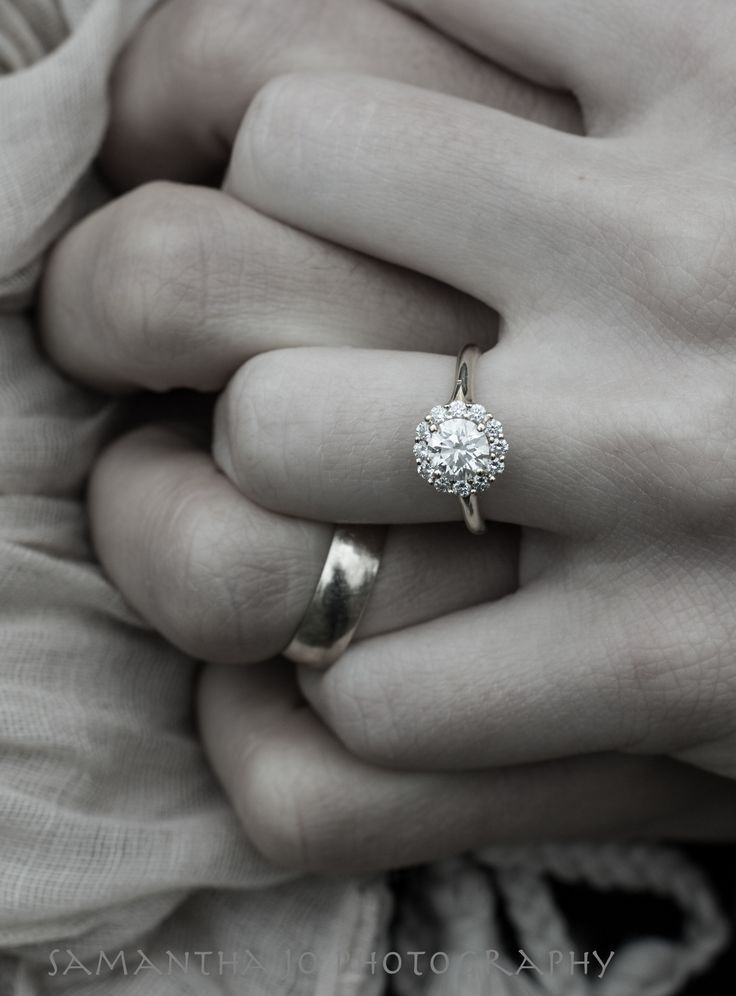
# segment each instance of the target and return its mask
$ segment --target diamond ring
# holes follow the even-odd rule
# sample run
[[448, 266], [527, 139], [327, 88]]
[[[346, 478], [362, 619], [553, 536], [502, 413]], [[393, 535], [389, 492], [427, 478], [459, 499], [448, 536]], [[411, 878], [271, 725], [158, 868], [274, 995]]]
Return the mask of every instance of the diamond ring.
[[485, 525], [479, 509], [478, 494], [487, 490], [495, 479], [504, 471], [506, 454], [509, 448], [502, 425], [484, 406], [473, 402], [472, 385], [475, 364], [482, 352], [476, 345], [467, 345], [460, 352], [457, 363], [455, 383], [451, 398], [446, 404], [433, 407], [417, 427], [414, 450], [419, 475], [439, 492], [456, 495], [460, 500], [466, 525], [472, 533], [479, 534], [485, 532]]

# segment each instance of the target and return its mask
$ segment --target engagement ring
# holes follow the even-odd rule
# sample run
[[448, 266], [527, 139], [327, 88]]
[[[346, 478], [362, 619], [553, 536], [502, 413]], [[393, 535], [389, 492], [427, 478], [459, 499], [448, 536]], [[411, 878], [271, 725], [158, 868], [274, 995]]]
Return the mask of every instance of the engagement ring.
[[414, 454], [419, 475], [440, 493], [453, 494], [460, 499], [466, 524], [471, 533], [480, 534], [486, 530], [480, 511], [477, 495], [487, 490], [491, 484], [505, 469], [505, 459], [509, 448], [502, 425], [484, 406], [473, 402], [472, 383], [475, 364], [481, 353], [479, 346], [467, 345], [458, 357], [454, 390], [448, 403], [434, 407], [417, 427], [414, 448]]

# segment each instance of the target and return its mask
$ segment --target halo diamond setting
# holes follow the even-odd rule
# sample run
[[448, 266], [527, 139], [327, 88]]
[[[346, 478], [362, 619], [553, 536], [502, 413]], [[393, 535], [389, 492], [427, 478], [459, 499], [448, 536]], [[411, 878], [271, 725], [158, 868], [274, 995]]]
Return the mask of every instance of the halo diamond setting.
[[482, 405], [453, 399], [449, 404], [434, 407], [417, 427], [414, 448], [414, 454], [419, 475], [441, 493], [448, 493], [464, 498], [487, 490], [495, 479], [504, 471], [506, 454], [509, 448], [502, 426]]

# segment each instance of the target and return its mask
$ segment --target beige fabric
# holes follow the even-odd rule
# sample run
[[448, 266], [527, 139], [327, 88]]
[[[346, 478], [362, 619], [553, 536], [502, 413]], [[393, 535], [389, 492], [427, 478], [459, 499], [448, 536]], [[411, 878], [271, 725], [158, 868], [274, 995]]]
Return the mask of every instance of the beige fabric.
[[[100, 196], [88, 171], [106, 123], [106, 83], [115, 54], [153, 0], [0, 0], [0, 738], [0, 996], [49, 996], [63, 992], [91, 996], [265, 994], [372, 996], [382, 990], [386, 976], [371, 969], [370, 953], [382, 955], [393, 900], [384, 880], [348, 881], [291, 878], [265, 864], [242, 834], [203, 759], [191, 726], [194, 665], [145, 628], [101, 575], [87, 543], [81, 492], [87, 472], [115, 414], [107, 401], [73, 386], [46, 364], [35, 343], [30, 308], [45, 249], [58, 233]], [[641, 869], [658, 866], [656, 853], [635, 867], [621, 852], [602, 865], [593, 849], [547, 853], [545, 860], [517, 854], [504, 872], [503, 885], [522, 934], [536, 950], [570, 939], [539, 873], [546, 867], [575, 881], [622, 881], [631, 891], [654, 886]], [[433, 926], [411, 908], [397, 933], [411, 945], [493, 946], [495, 892], [480, 863], [464, 858], [427, 874], [423, 887]], [[655, 888], [671, 892], [691, 922], [684, 956], [670, 945], [652, 989], [630, 967], [605, 992], [674, 993], [684, 973], [705, 963], [725, 940], [725, 928], [700, 877], [681, 865], [666, 865]], [[238, 954], [240, 977], [225, 970], [167, 974], [168, 952]], [[400, 979], [400, 992], [450, 993], [447, 978], [418, 979], [408, 972]], [[113, 958], [123, 948], [128, 954], [129, 973], [96, 971], [100, 949]], [[315, 955], [288, 984], [280, 978], [288, 951]], [[140, 948], [157, 968], [137, 972]], [[335, 955], [350, 951], [352, 962], [341, 965]], [[635, 950], [642, 965], [650, 957], [640, 946]], [[73, 968], [69, 951], [87, 968]]]
[[[96, 195], [87, 173], [105, 126], [107, 80], [116, 52], [152, 0], [0, 0], [0, 151], [0, 738], [0, 949], [22, 956], [7, 959], [2, 996], [60, 992], [181, 994], [188, 982], [198, 994], [243, 991], [225, 978], [185, 977], [89, 978], [80, 970], [49, 978], [49, 951], [69, 947], [80, 959], [131, 945], [164, 964], [166, 948], [232, 952], [248, 948], [279, 970], [286, 947], [322, 954], [323, 973], [332, 970], [327, 951], [355, 947], [350, 931], [359, 930], [370, 948], [384, 892], [380, 885], [365, 895], [360, 883], [303, 881], [289, 889], [277, 888], [285, 874], [266, 865], [243, 836], [204, 761], [192, 729], [191, 700], [194, 665], [148, 631], [103, 578], [89, 550], [80, 493], [88, 469], [110, 425], [112, 407], [57, 375], [39, 355], [30, 319], [26, 314], [46, 246]], [[276, 980], [251, 972], [248, 993], [279, 992]], [[319, 992], [352, 991], [352, 983], [331, 983], [322, 975]], [[316, 979], [304, 975], [293, 992], [314, 992]]]

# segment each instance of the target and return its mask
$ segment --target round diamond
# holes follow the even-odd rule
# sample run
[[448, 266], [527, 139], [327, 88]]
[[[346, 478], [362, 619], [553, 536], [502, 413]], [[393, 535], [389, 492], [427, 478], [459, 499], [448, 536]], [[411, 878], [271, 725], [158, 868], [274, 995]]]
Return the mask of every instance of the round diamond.
[[504, 456], [508, 451], [508, 443], [503, 436], [503, 428], [499, 420], [491, 419], [483, 406], [466, 404], [462, 402], [452, 402], [445, 406], [436, 406], [418, 428], [414, 451], [419, 475], [439, 491], [452, 493], [462, 497], [487, 490], [497, 475], [504, 471]]
[[429, 444], [434, 465], [441, 465], [454, 477], [463, 477], [470, 473], [476, 473], [483, 470], [490, 455], [490, 444], [486, 434], [467, 418], [450, 418], [443, 422], [430, 437]]

